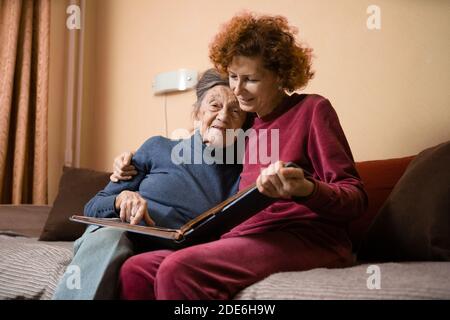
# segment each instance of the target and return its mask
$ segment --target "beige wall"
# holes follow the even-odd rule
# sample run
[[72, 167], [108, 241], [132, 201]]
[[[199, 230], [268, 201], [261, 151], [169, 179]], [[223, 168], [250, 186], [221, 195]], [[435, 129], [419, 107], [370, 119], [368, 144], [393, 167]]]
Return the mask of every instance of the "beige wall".
[[[87, 84], [84, 98], [81, 166], [102, 170], [110, 168], [113, 157], [121, 151], [138, 148], [148, 137], [164, 133], [164, 97], [152, 96], [152, 80], [157, 73], [182, 68], [204, 69], [210, 66], [207, 56], [209, 43], [221, 24], [243, 8], [259, 12], [284, 15], [300, 29], [300, 37], [314, 48], [316, 77], [303, 92], [322, 94], [329, 98], [336, 109], [357, 161], [415, 154], [424, 148], [450, 139], [450, 59], [450, 44], [448, 40], [450, 33], [450, 1], [392, 0], [366, 1], [362, 0], [328, 1], [279, 0], [275, 1], [243, 0], [213, 1], [209, 0], [94, 0], [88, 0], [90, 23], [86, 25], [87, 42], [86, 47], [87, 55], [85, 73]], [[180, 127], [190, 128], [190, 107], [194, 99], [193, 92], [167, 96], [168, 127], [169, 133]], [[381, 8], [381, 31], [370, 31], [366, 28], [367, 6], [375, 4]], [[50, 145], [56, 158], [61, 154], [60, 143], [53, 141]], [[50, 186], [54, 184], [59, 168], [49, 168]], [[49, 132], [58, 132], [60, 124], [54, 123]], [[52, 89], [57, 91], [59, 83], [55, 85]]]

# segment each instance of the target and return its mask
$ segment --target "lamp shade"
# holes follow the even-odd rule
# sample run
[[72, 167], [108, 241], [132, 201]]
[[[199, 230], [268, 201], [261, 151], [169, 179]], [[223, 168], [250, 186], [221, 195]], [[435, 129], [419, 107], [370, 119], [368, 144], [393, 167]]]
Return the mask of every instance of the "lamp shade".
[[197, 71], [188, 69], [179, 69], [179, 70], [161, 73], [156, 75], [153, 83], [153, 90], [155, 95], [173, 92], [184, 91], [194, 88], [197, 83], [198, 79], [198, 75]]

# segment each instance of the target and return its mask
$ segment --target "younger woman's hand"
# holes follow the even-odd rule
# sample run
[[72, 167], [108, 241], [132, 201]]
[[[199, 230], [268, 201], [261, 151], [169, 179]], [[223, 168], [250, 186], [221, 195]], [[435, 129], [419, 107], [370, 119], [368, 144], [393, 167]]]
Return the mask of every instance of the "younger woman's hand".
[[304, 171], [300, 168], [284, 167], [284, 162], [278, 160], [277, 162], [264, 169], [258, 177], [256, 183], [258, 190], [262, 193], [270, 197], [277, 198], [290, 199], [293, 197], [305, 197], [311, 194], [314, 190], [314, 183], [305, 178]]
[[110, 177], [111, 182], [117, 182], [120, 180], [129, 180], [133, 178], [137, 173], [135, 167], [131, 164], [131, 160], [133, 156], [133, 152], [128, 151], [121, 154], [114, 159], [113, 168], [114, 172]]

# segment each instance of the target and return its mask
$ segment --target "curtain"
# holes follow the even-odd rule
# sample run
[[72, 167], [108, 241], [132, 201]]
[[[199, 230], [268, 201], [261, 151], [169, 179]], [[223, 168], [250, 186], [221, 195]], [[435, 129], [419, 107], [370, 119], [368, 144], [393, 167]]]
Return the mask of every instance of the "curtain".
[[47, 204], [47, 130], [49, 58], [50, 0], [0, 0], [0, 203], [9, 203], [18, 204], [22, 203]]
[[[66, 44], [67, 48], [65, 80], [65, 107], [66, 121], [65, 144], [65, 154], [64, 165], [68, 167], [80, 167], [81, 145], [81, 134], [82, 108], [84, 84], [83, 68], [84, 64], [85, 20], [86, 4], [86, 0], [68, 0], [69, 7], [65, 12], [72, 17], [79, 12], [79, 25], [74, 29], [69, 30], [67, 34], [67, 40]], [[73, 5], [80, 9], [78, 11], [73, 10]], [[74, 22], [71, 18], [68, 20]]]

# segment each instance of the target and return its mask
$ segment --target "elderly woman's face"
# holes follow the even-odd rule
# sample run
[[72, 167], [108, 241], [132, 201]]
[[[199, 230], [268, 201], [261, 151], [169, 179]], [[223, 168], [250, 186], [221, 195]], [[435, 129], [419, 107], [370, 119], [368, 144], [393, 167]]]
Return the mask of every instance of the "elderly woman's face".
[[245, 121], [246, 117], [246, 113], [239, 108], [239, 103], [231, 90], [226, 86], [219, 85], [208, 90], [203, 99], [196, 117], [198, 121], [201, 121], [200, 132], [202, 136], [204, 143], [216, 147], [224, 147], [233, 144], [236, 138], [227, 139], [226, 130], [229, 129], [237, 129], [241, 128]]
[[241, 109], [247, 112], [255, 112], [259, 118], [269, 114], [278, 106], [285, 94], [281, 88], [279, 79], [273, 72], [265, 68], [261, 57], [257, 57], [235, 56], [228, 68], [230, 87], [238, 99]]

